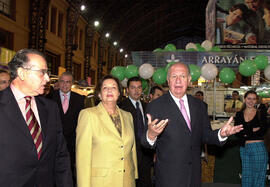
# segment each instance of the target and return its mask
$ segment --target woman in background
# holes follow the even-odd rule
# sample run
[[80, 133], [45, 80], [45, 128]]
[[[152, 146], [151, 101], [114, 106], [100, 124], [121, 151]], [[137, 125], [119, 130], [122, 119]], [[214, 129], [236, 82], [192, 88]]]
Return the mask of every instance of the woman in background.
[[235, 120], [235, 125], [238, 125], [242, 124], [244, 129], [236, 135], [240, 138], [241, 142], [240, 151], [240, 155], [242, 162], [242, 187], [261, 187], [265, 186], [265, 181], [267, 166], [268, 158], [268, 154], [266, 148], [264, 144], [264, 135], [267, 129], [267, 114], [265, 110], [256, 109], [255, 105], [257, 102], [257, 95], [255, 91], [251, 90], [245, 93], [244, 98], [244, 102], [243, 109], [236, 113]]
[[120, 109], [116, 104], [121, 92], [120, 82], [109, 74], [101, 79], [97, 88], [98, 96], [101, 101], [97, 106], [85, 109], [80, 112], [77, 129], [76, 148], [77, 187], [135, 187], [135, 178], [137, 178], [137, 165], [136, 148], [134, 135], [133, 120], [131, 114]]

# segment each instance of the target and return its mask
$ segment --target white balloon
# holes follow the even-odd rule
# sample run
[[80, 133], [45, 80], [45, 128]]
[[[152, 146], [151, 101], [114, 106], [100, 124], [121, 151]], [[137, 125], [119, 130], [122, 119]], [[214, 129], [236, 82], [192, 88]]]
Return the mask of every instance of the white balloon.
[[148, 63], [146, 63], [142, 64], [139, 68], [139, 73], [140, 77], [144, 78], [142, 79], [147, 79], [151, 78], [154, 72], [154, 69], [152, 65]]
[[191, 42], [186, 45], [186, 50], [192, 48], [197, 50], [197, 46], [193, 43]]
[[211, 41], [207, 40], [205, 40], [205, 41], [201, 43], [201, 45], [204, 49], [205, 48], [206, 51], [210, 51], [211, 50], [213, 45]]
[[206, 63], [208, 64], [204, 64], [201, 68], [201, 75], [207, 80], [212, 80], [216, 77], [218, 73], [218, 69], [217, 69], [216, 65], [215, 65], [211, 63]]
[[128, 79], [126, 78], [121, 81], [121, 85], [126, 88], [127, 86]]
[[264, 74], [265, 78], [268, 78], [266, 79], [270, 80], [270, 65], [268, 65], [264, 70]]

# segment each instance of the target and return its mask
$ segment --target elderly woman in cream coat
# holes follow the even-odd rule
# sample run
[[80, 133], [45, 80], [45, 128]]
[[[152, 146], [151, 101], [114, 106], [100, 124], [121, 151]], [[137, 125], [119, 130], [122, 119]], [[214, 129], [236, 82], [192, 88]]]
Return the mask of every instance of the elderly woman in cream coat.
[[121, 92], [120, 84], [117, 78], [107, 75], [101, 80], [97, 89], [99, 97], [101, 101], [96, 107], [88, 108], [81, 111], [78, 120], [76, 144], [76, 159], [77, 181], [77, 187], [135, 187], [135, 179], [138, 177], [137, 172], [137, 161], [133, 122], [131, 114], [120, 109], [116, 104]]

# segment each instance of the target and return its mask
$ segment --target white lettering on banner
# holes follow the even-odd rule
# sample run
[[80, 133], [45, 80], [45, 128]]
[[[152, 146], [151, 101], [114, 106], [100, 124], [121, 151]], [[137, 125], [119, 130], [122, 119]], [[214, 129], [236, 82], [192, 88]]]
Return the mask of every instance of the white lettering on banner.
[[243, 61], [245, 60], [252, 59], [252, 57], [241, 57], [237, 55], [235, 56], [204, 56], [201, 62], [203, 64], [207, 63], [218, 64], [239, 64]]

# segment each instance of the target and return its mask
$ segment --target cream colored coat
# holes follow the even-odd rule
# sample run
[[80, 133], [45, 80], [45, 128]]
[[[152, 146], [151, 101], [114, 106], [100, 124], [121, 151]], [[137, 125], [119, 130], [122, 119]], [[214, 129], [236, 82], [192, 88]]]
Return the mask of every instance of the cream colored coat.
[[105, 108], [101, 102], [98, 106], [85, 109], [80, 112], [76, 133], [76, 159], [77, 181], [77, 187], [135, 187], [135, 180], [138, 176], [137, 171], [137, 161], [135, 140], [132, 115], [129, 113], [122, 110], [117, 107], [118, 112], [120, 116], [122, 127], [122, 138], [120, 135]]

